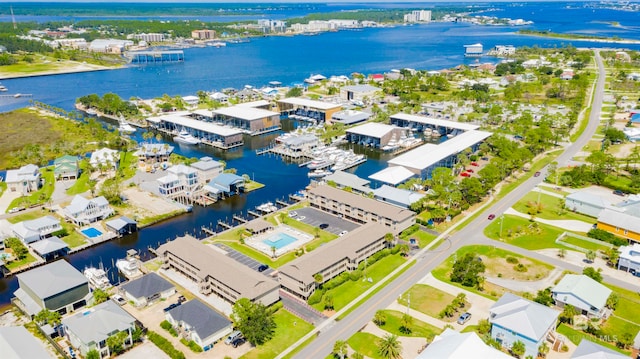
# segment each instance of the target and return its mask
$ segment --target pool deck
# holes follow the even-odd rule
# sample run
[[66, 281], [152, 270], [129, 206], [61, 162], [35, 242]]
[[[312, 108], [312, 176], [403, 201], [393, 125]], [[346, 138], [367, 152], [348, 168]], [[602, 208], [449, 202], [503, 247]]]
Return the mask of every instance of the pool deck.
[[[94, 225], [80, 229], [76, 230], [83, 235], [87, 239], [87, 243], [84, 244], [77, 247], [72, 248], [69, 252], [70, 254], [84, 250], [91, 247], [108, 241], [118, 237], [116, 233], [106, 230], [94, 224]], [[101, 235], [94, 237], [90, 237], [83, 232], [81, 232], [90, 228], [93, 228], [101, 233]]]
[[315, 238], [311, 235], [300, 231], [285, 225], [280, 225], [273, 230], [265, 233], [264, 233], [245, 239], [245, 243], [251, 247], [269, 256], [274, 256], [270, 246], [263, 242], [263, 240], [272, 238], [275, 234], [282, 233], [288, 235], [296, 239], [297, 240], [276, 250], [275, 257], [278, 257], [286, 253], [298, 249]]

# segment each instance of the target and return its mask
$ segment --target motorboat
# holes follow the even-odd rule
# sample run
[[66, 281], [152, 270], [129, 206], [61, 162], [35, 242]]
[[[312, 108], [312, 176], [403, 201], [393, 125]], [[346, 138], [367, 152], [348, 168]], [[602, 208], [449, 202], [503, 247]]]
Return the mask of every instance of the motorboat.
[[85, 110], [85, 113], [88, 115], [93, 116], [97, 116], [98, 113], [96, 109], [92, 108], [89, 108]]
[[256, 207], [256, 209], [264, 213], [268, 213], [277, 211], [278, 208], [271, 202], [267, 202]]
[[320, 160], [312, 160], [306, 167], [312, 170], [323, 168], [329, 166], [331, 163], [329, 161], [322, 159], [318, 159]]
[[200, 143], [201, 141], [193, 136], [185, 130], [183, 130], [179, 132], [177, 136], [173, 137], [174, 142], [190, 145], [196, 145]]
[[136, 132], [136, 128], [130, 125], [128, 122], [121, 120], [119, 125], [118, 130], [121, 133], [131, 133]]
[[316, 170], [309, 172], [308, 175], [309, 178], [319, 178], [327, 176], [332, 174], [332, 172], [327, 170], [316, 169]]
[[88, 279], [90, 285], [94, 288], [104, 290], [112, 286], [107, 276], [106, 272], [102, 269], [93, 267], [88, 267], [83, 272], [84, 276]]
[[5, 92], [9, 90], [3, 85], [0, 85], [0, 92]]
[[139, 268], [139, 263], [138, 259], [130, 255], [128, 258], [122, 259], [117, 260], [115, 264], [118, 269], [120, 273], [128, 279], [137, 278], [143, 274]]

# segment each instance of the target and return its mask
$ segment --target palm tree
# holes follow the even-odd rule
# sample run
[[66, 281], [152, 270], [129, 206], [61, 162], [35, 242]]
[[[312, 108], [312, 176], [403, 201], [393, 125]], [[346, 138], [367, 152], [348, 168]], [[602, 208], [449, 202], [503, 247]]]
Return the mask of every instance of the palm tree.
[[405, 313], [401, 318], [401, 322], [400, 331], [406, 334], [410, 334], [412, 330], [411, 327], [413, 323], [413, 317]]
[[385, 324], [386, 322], [386, 316], [383, 311], [379, 310], [377, 310], [373, 318], [373, 321], [376, 325], [381, 326]]
[[401, 359], [402, 346], [398, 339], [397, 335], [388, 334], [378, 341], [378, 351], [381, 356], [386, 359]]
[[514, 355], [518, 358], [519, 358], [525, 353], [526, 349], [526, 348], [523, 342], [519, 340], [517, 340], [512, 344], [511, 349], [510, 349], [513, 354]]
[[386, 233], [384, 237], [385, 242], [387, 246], [387, 247], [391, 247], [394, 239], [394, 237], [392, 233]]
[[358, 352], [354, 352], [351, 357], [351, 359], [364, 359], [364, 358], [363, 354], [362, 354]]
[[333, 351], [334, 355], [338, 356], [340, 358], [345, 358], [348, 353], [347, 342], [343, 340], [337, 340], [334, 344]]
[[545, 342], [544, 342], [539, 346], [538, 350], [539, 356], [543, 357], [544, 359], [548, 353], [550, 349], [547, 343]]

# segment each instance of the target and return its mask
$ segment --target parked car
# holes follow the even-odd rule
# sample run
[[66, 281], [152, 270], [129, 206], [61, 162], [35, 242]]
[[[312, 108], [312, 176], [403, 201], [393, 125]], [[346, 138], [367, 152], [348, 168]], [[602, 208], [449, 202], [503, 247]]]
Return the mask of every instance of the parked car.
[[292, 218], [297, 216], [297, 212], [293, 211], [290, 211], [288, 214], [289, 217], [293, 217]]
[[122, 296], [118, 294], [113, 294], [115, 295], [111, 296], [111, 299], [115, 301], [117, 304], [122, 305], [126, 304], [126, 301]]
[[181, 305], [181, 302], [177, 302], [175, 303], [174, 303], [163, 309], [164, 312], [167, 312]]
[[470, 173], [474, 173], [474, 170], [472, 169], [467, 169], [466, 172]]
[[462, 172], [460, 175], [463, 177], [470, 177], [470, 174], [467, 172]]
[[539, 177], [541, 174], [540, 170], [539, 172], [538, 170], [536, 173], [535, 171], [534, 177]]
[[178, 302], [182, 303], [186, 301], [186, 298], [182, 295], [181, 294], [178, 298]]
[[298, 217], [297, 218], [298, 221], [301, 221], [307, 218], [304, 216], [300, 216]]
[[324, 229], [328, 228], [329, 225], [327, 223], [323, 223], [319, 225], [319, 227], [320, 229]]
[[235, 340], [238, 338], [243, 337], [242, 333], [238, 330], [237, 330], [233, 332], [225, 339], [224, 343], [228, 345], [229, 345]]
[[342, 231], [339, 233], [339, 236], [343, 236], [347, 234], [349, 232], [345, 230]]
[[257, 270], [260, 272], [263, 272], [269, 268], [270, 267], [266, 264], [261, 264], [258, 268]]
[[488, 216], [488, 220], [493, 220], [495, 218], [495, 214], [491, 214]]
[[458, 318], [457, 323], [461, 325], [463, 325], [470, 320], [471, 316], [472, 315], [468, 312], [465, 312]]
[[245, 343], [246, 339], [242, 336], [240, 336], [232, 341], [231, 344], [234, 348], [236, 348], [241, 345]]
[[620, 190], [614, 190], [613, 193], [615, 195], [621, 196], [625, 196], [625, 192], [624, 192]]
[[471, 162], [470, 164], [473, 166], [477, 167], [480, 165], [476, 162]]

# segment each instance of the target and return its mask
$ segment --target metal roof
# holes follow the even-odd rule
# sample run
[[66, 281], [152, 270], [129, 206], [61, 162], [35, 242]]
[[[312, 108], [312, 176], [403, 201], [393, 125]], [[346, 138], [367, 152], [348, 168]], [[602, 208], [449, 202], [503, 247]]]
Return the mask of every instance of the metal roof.
[[386, 185], [384, 185], [379, 188], [373, 190], [374, 195], [376, 199], [379, 199], [385, 202], [389, 202], [390, 201], [399, 203], [403, 205], [406, 209], [412, 204], [422, 199], [426, 195], [415, 192], [403, 189], [393, 187]]
[[213, 113], [216, 114], [235, 118], [250, 121], [259, 120], [270, 117], [275, 116], [279, 116], [279, 113], [263, 109], [246, 106], [235, 106], [231, 107], [221, 108], [213, 110]]
[[573, 295], [591, 306], [600, 310], [606, 305], [607, 300], [612, 292], [612, 290], [585, 275], [567, 274], [560, 281], [552, 290], [552, 293], [557, 294], [560, 296], [561, 301], [563, 301], [560, 294], [568, 293]]
[[176, 287], [174, 285], [154, 272], [151, 272], [137, 279], [131, 281], [121, 286], [121, 289], [127, 292], [135, 298], [148, 298]]
[[307, 99], [303, 98], [295, 97], [287, 98], [278, 100], [278, 102], [283, 103], [294, 105], [303, 106], [317, 109], [322, 110], [326, 110], [333, 109], [341, 107], [341, 105], [337, 104]]
[[598, 221], [609, 225], [640, 234], [640, 217], [629, 214], [622, 211], [613, 209], [612, 207], [608, 207], [603, 210], [598, 217]]
[[193, 299], [178, 306], [170, 310], [168, 313], [174, 320], [185, 323], [193, 329], [197, 334], [203, 340], [216, 333], [227, 328], [231, 328], [233, 324], [231, 321], [198, 299]]
[[354, 174], [348, 172], [342, 171], [337, 171], [323, 178], [326, 181], [332, 181], [341, 186], [354, 188], [359, 187], [365, 187], [369, 185], [371, 181], [361, 178]]
[[74, 334], [83, 344], [98, 343], [108, 338], [116, 332], [119, 332], [132, 327], [137, 320], [112, 300], [107, 301], [97, 305], [85, 311], [76, 313], [72, 316], [62, 319], [62, 323], [66, 330]]
[[347, 91], [365, 93], [378, 91], [382, 90], [380, 88], [366, 84], [362, 84], [360, 85], [345, 86], [340, 89], [342, 89]]
[[504, 353], [485, 344], [478, 336], [475, 332], [463, 333], [459, 333], [447, 327], [444, 332], [436, 336], [433, 340], [415, 359], [466, 359], [471, 358], [494, 359], [510, 359], [512, 357]]
[[620, 259], [625, 259], [633, 263], [635, 263], [640, 264], [640, 244], [636, 243], [633, 244], [628, 246], [624, 246], [620, 247], [619, 252], [620, 250]]
[[414, 149], [388, 161], [389, 164], [422, 170], [427, 168], [450, 156], [457, 154], [489, 137], [492, 133], [483, 131], [471, 130], [458, 135], [438, 145], [426, 144]]
[[570, 194], [566, 196], [566, 199], [580, 202], [594, 206], [599, 207], [605, 207], [611, 204], [602, 197], [592, 193], [588, 191], [579, 191]]
[[582, 339], [582, 340], [576, 349], [570, 359], [628, 359], [629, 357], [600, 345], [586, 339]]
[[537, 342], [540, 341], [556, 321], [560, 313], [559, 311], [548, 307], [525, 299], [507, 292], [495, 303], [490, 307], [490, 322], [498, 325], [504, 328], [515, 332], [520, 335], [524, 336]]
[[372, 114], [365, 112], [353, 110], [342, 110], [344, 111], [339, 111], [333, 114], [332, 115], [332, 120], [340, 122], [346, 124], [351, 124], [364, 121], [370, 118]]
[[33, 336], [24, 326], [9, 326], [5, 327], [0, 327], [0, 351], [3, 359], [22, 359], [26, 358], [33, 359], [50, 359], [54, 357], [49, 354], [45, 348], [44, 344]]
[[174, 240], [160, 246], [157, 251], [160, 256], [168, 252], [197, 268], [199, 272], [197, 274], [200, 278], [205, 279], [209, 276], [238, 292], [240, 297], [245, 297], [252, 300], [278, 288], [279, 284], [274, 280], [232, 259], [224, 254], [201, 243], [192, 236], [187, 235], [183, 237], [179, 237]]
[[398, 113], [390, 116], [391, 119], [397, 118], [398, 119], [427, 124], [440, 127], [444, 127], [454, 129], [458, 129], [466, 131], [475, 130], [479, 128], [480, 126], [472, 124], [446, 120], [429, 117], [408, 114], [402, 113]]
[[88, 280], [84, 275], [65, 260], [63, 259], [52, 263], [26, 271], [17, 275], [20, 283], [25, 285], [36, 295], [41, 299], [44, 299], [73, 288], [83, 285], [88, 285]]
[[222, 167], [222, 163], [218, 161], [213, 160], [211, 157], [206, 156], [201, 158], [200, 161], [191, 164], [191, 167], [195, 168], [199, 170], [205, 171], [220, 167]]
[[370, 179], [393, 185], [397, 185], [407, 180], [412, 177], [417, 175], [406, 168], [401, 166], [391, 166], [393, 167], [388, 167], [369, 176]]
[[386, 135], [391, 132], [395, 129], [401, 129], [396, 126], [379, 123], [370, 122], [347, 129], [346, 132], [349, 133], [357, 134], [371, 137], [380, 138]]
[[57, 251], [68, 247], [68, 245], [56, 236], [47, 238], [43, 239], [30, 244], [30, 247], [39, 254], [43, 255]]
[[116, 230], [119, 230], [130, 224], [138, 225], [137, 224], [137, 222], [127, 217], [123, 216], [120, 217], [106, 222], [105, 223], [106, 226]]
[[205, 132], [210, 133], [216, 134], [222, 136], [230, 136], [239, 134], [243, 134], [239, 129], [231, 128], [219, 125], [212, 123], [201, 121], [186, 117], [181, 115], [172, 114], [170, 115], [164, 115], [157, 118], [161, 121], [172, 123], [180, 127], [185, 127]]
[[255, 101], [252, 101], [248, 102], [240, 103], [235, 106], [239, 107], [248, 107], [253, 108], [265, 106], [270, 106], [270, 102], [266, 100], [259, 100]]

